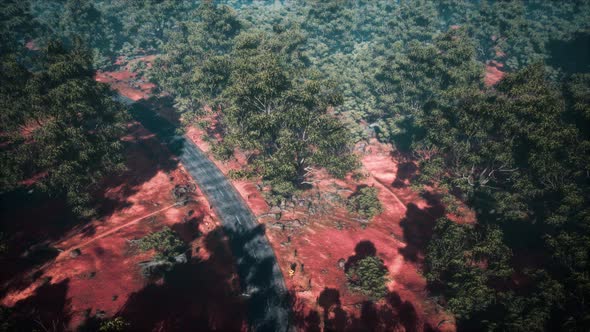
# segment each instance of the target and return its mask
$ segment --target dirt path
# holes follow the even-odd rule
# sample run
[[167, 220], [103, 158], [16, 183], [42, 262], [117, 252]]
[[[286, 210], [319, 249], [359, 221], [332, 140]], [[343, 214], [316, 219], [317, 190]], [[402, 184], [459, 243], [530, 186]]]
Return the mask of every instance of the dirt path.
[[374, 176], [372, 175], [370, 175], [373, 180], [375, 181], [382, 187], [390, 193], [399, 204], [403, 207], [403, 212], [407, 211], [407, 206], [405, 205], [388, 185]]

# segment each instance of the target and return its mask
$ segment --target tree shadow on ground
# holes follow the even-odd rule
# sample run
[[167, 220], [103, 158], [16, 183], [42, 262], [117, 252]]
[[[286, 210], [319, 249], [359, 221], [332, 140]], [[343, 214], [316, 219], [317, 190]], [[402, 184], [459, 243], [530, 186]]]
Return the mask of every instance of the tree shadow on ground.
[[[423, 324], [419, 319], [413, 304], [407, 301], [403, 301], [396, 292], [391, 292], [378, 304], [371, 301], [363, 301], [360, 305], [360, 316], [351, 315], [345, 311], [341, 304], [339, 290], [325, 287], [318, 297], [318, 306], [321, 308], [322, 314], [315, 310], [311, 310], [306, 315], [301, 312], [295, 313], [295, 326], [300, 329], [306, 331], [385, 331], [404, 330], [409, 332], [426, 331], [437, 331], [428, 324]], [[323, 317], [323, 324], [321, 317]]]
[[414, 262], [420, 261], [423, 257], [426, 248], [432, 236], [434, 226], [437, 219], [443, 216], [445, 211], [444, 207], [437, 196], [428, 192], [423, 195], [429, 206], [421, 210], [417, 205], [412, 203], [408, 204], [406, 214], [399, 224], [403, 230], [403, 234], [406, 245], [404, 248], [398, 250], [406, 260]]
[[372, 242], [367, 240], [363, 240], [358, 243], [355, 247], [355, 255], [348, 257], [344, 267], [345, 271], [348, 271], [350, 267], [351, 267], [359, 261], [367, 257], [371, 256], [375, 256], [377, 252], [375, 246]]
[[410, 162], [404, 162], [399, 164], [398, 167], [395, 180], [391, 185], [395, 188], [402, 188], [407, 186], [406, 180], [411, 180], [416, 173], [418, 168], [414, 162], [408, 161]]
[[[99, 211], [101, 216], [107, 216], [130, 205], [125, 199], [134, 194], [142, 184], [148, 181], [161, 171], [168, 173], [178, 167], [178, 160], [175, 155], [183, 149], [183, 142], [174, 139], [177, 128], [177, 121], [171, 120], [158, 115], [153, 109], [157, 108], [159, 102], [167, 102], [154, 98], [147, 101], [141, 101], [130, 106], [130, 113], [135, 121], [130, 124], [127, 138], [124, 142], [126, 158], [126, 169], [123, 173], [106, 180], [101, 187], [101, 191], [97, 193], [100, 201]], [[121, 187], [116, 198], [108, 198], [104, 195], [109, 189]]]
[[257, 224], [254, 228], [231, 230], [224, 226], [224, 233], [228, 235], [231, 251], [236, 262], [241, 286], [247, 294], [248, 317], [251, 329], [259, 331], [282, 331], [288, 328], [288, 310], [287, 306], [290, 302], [290, 298], [283, 284], [282, 275], [271, 247], [267, 242], [264, 224]]
[[12, 325], [8, 331], [65, 331], [71, 319], [70, 304], [70, 300], [66, 298], [70, 280], [66, 279], [58, 283], [52, 285], [48, 279], [44, 285], [38, 287], [33, 295], [18, 302], [8, 311], [8, 315], [3, 317], [6, 321], [3, 323]]
[[124, 306], [117, 315], [129, 322], [132, 331], [145, 331], [158, 330], [173, 331], [240, 330], [244, 325], [245, 308], [235, 281], [232, 267], [234, 266], [233, 258], [223, 238], [223, 232], [219, 228], [207, 234], [203, 242], [210, 255], [208, 259], [202, 261], [197, 257], [192, 257], [187, 264], [178, 265], [166, 274], [161, 284], [153, 283], [136, 293], [132, 294]]
[[16, 191], [2, 195], [0, 201], [0, 228], [3, 235], [2, 240], [8, 249], [0, 257], [0, 298], [12, 290], [20, 290], [25, 288], [39, 277], [40, 273], [31, 273], [34, 269], [58, 256], [58, 250], [51, 246], [51, 242], [58, 239], [80, 223], [78, 219], [70, 213], [64, 201], [48, 198], [47, 196], [36, 191], [29, 193], [25, 190], [16, 190]]

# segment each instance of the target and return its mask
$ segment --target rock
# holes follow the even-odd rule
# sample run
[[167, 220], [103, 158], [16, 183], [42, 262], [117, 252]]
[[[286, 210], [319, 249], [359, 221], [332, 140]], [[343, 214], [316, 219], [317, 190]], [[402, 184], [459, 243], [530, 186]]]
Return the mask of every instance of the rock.
[[175, 256], [174, 259], [175, 262], [178, 263], [184, 264], [188, 262], [188, 259], [185, 253], [182, 253], [182, 254]]
[[345, 266], [345, 262], [346, 262], [344, 258], [340, 258], [338, 261], [338, 268], [344, 270]]
[[70, 257], [75, 258], [81, 255], [81, 250], [78, 248], [71, 250], [70, 253]]
[[103, 310], [97, 310], [95, 316], [100, 319], [102, 319], [106, 317], [106, 312]]
[[281, 213], [282, 211], [280, 207], [278, 206], [275, 206], [271, 207], [271, 208], [269, 212], [272, 214]]

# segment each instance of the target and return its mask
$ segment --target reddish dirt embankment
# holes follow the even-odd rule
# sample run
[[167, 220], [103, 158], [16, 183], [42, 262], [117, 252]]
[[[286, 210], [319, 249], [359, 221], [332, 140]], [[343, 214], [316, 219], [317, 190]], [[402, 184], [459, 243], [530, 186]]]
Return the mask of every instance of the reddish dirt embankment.
[[130, 61], [125, 60], [123, 57], [118, 58], [116, 65], [120, 66], [119, 70], [110, 72], [98, 71], [95, 76], [96, 81], [108, 84], [119, 93], [135, 101], [142, 99], [148, 99], [151, 95], [156, 85], [150, 82], [145, 78], [140, 76], [135, 72], [131, 71], [132, 64], [145, 63], [146, 68], [151, 68], [155, 55], [148, 56], [140, 57]]
[[[14, 308], [15, 312], [31, 316], [37, 321], [32, 323], [36, 327], [57, 325], [62, 329], [72, 330], [92, 317], [122, 316], [136, 330], [245, 330], [245, 313], [233, 260], [227, 242], [216, 217], [198, 188], [186, 194], [180, 199], [171, 194], [178, 187], [195, 188], [191, 178], [180, 164], [156, 138], [136, 122], [129, 124], [129, 133], [123, 140], [126, 147], [127, 171], [120, 176], [109, 178], [103, 185], [104, 190], [98, 194], [100, 217], [82, 224], [76, 222], [58, 229], [58, 222], [52, 219], [65, 218], [64, 209], [45, 209], [29, 206], [1, 212], [4, 220], [18, 220], [12, 241], [30, 244], [17, 247], [18, 251], [32, 244], [47, 240], [46, 246], [60, 250], [55, 257], [48, 257], [39, 263], [2, 265], [14, 271], [3, 270], [1, 282], [0, 304]], [[171, 227], [190, 247], [188, 263], [180, 265], [164, 280], [148, 280], [141, 276], [139, 263], [150, 258], [155, 253], [135, 251], [128, 242], [164, 228]], [[103, 74], [116, 80], [134, 76], [124, 72]], [[141, 95], [136, 88], [126, 87], [123, 91]], [[16, 252], [13, 261], [25, 261]], [[37, 233], [40, 223], [44, 231]]]
[[486, 62], [486, 69], [484, 81], [487, 87], [488, 86], [492, 86], [494, 85], [502, 79], [505, 73], [506, 72], [502, 71], [502, 70], [504, 66], [502, 63], [492, 60]]

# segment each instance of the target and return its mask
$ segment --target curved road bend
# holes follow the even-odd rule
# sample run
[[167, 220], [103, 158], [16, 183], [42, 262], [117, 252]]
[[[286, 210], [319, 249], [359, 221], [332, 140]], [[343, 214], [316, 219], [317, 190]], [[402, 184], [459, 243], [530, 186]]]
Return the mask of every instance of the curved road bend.
[[290, 306], [286, 285], [273, 251], [262, 227], [241, 197], [218, 168], [190, 139], [176, 133], [176, 127], [172, 124], [152, 111], [147, 103], [136, 102], [119, 95], [119, 100], [130, 106], [131, 115], [146, 128], [157, 135], [180, 160], [203, 192], [219, 217], [229, 240], [230, 248], [235, 259], [242, 290], [247, 294], [246, 298], [250, 331], [288, 331], [292, 329], [289, 323]]

